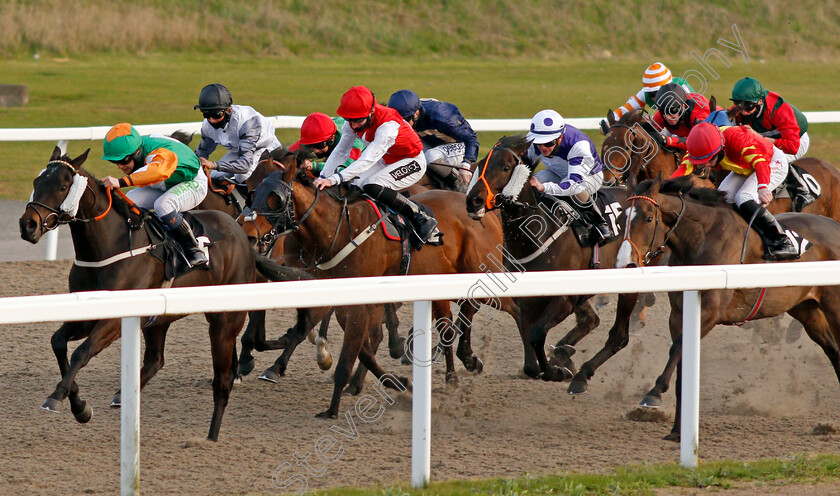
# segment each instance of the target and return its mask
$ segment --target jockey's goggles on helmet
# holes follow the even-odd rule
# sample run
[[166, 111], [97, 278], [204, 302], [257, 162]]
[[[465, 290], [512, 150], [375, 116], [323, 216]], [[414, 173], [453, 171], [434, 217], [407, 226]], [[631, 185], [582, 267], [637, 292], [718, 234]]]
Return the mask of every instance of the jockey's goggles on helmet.
[[744, 111], [750, 112], [759, 106], [759, 102], [745, 101], [741, 100], [737, 100], [733, 102], [740, 107]]
[[329, 143], [329, 140], [325, 141], [306, 145], [304, 145], [311, 149], [316, 150], [320, 150], [328, 147]]
[[125, 165], [129, 163], [134, 157], [134, 153], [129, 155], [120, 160], [111, 160], [111, 162], [117, 165]]
[[369, 117], [370, 116], [365, 116], [365, 117], [350, 119], [346, 119], [347, 122], [352, 123], [360, 124], [365, 122]]
[[217, 119], [223, 117], [224, 113], [224, 110], [204, 110], [203, 109], [202, 114], [205, 119]]

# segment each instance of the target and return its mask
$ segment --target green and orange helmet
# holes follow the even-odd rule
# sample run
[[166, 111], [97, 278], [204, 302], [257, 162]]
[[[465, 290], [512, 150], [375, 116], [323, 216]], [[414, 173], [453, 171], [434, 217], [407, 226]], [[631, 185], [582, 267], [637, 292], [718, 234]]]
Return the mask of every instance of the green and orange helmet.
[[103, 141], [103, 155], [101, 159], [111, 161], [120, 161], [133, 154], [142, 146], [142, 138], [135, 128], [130, 123], [120, 123], [112, 127], [106, 135]]

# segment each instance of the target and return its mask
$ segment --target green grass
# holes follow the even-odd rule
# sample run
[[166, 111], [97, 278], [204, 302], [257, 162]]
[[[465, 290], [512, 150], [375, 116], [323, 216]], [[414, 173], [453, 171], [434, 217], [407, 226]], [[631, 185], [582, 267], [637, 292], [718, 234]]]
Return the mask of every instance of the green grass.
[[[534, 59], [486, 59], [456, 58], [444, 60], [409, 58], [304, 59], [191, 53], [174, 55], [111, 55], [83, 56], [70, 59], [24, 58], [4, 61], [4, 84], [28, 84], [30, 101], [26, 107], [0, 109], [0, 128], [98, 126], [127, 121], [142, 124], [195, 121], [201, 117], [192, 107], [202, 86], [211, 82], [221, 81], [231, 89], [235, 102], [253, 106], [266, 115], [286, 114], [303, 115], [319, 110], [333, 115], [341, 95], [350, 85], [365, 84], [373, 89], [379, 101], [385, 102], [392, 92], [408, 86], [424, 96], [455, 102], [468, 118], [529, 118], [542, 108], [554, 108], [567, 117], [605, 115], [607, 109], [619, 106], [640, 87], [641, 74], [650, 60], [614, 61], [585, 60], [561, 63]], [[714, 94], [725, 100], [734, 82], [747, 74], [755, 77], [803, 110], [840, 110], [840, 95], [834, 90], [840, 77], [840, 63], [750, 62], [733, 58], [731, 68], [719, 67], [720, 80], [709, 80], [707, 95]], [[0, 198], [25, 199], [31, 190], [31, 182], [49, 158], [54, 142], [0, 142]], [[840, 145], [836, 141], [840, 125], [812, 125], [810, 154], [840, 164]], [[72, 142], [69, 151], [74, 155], [92, 147], [89, 169], [99, 176], [115, 170], [101, 159], [100, 142]], [[668, 62], [676, 75], [698, 66], [693, 60]], [[485, 149], [504, 133], [480, 133], [479, 139]], [[297, 138], [295, 130], [278, 130], [278, 137], [287, 145]], [[602, 138], [595, 130], [590, 132], [599, 147]]]
[[463, 481], [437, 482], [422, 490], [414, 490], [407, 486], [399, 485], [364, 488], [339, 488], [308, 493], [321, 496], [409, 496], [432, 495], [448, 496], [491, 495], [513, 496], [542, 495], [592, 496], [597, 495], [622, 496], [641, 496], [654, 495], [657, 488], [691, 488], [723, 490], [744, 485], [753, 485], [756, 494], [763, 494], [762, 487], [802, 484], [833, 483], [840, 481], [840, 455], [799, 455], [785, 460], [763, 460], [747, 462], [719, 461], [701, 463], [697, 469], [691, 470], [674, 465], [647, 465], [622, 467], [609, 474], [571, 474], [551, 476], [525, 476], [513, 479], [487, 479]]

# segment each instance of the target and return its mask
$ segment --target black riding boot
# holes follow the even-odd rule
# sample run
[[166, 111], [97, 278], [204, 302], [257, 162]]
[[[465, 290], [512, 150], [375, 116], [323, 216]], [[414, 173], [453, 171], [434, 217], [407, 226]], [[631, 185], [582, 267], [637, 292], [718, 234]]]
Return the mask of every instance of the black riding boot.
[[391, 189], [375, 184], [368, 184], [363, 187], [363, 191], [375, 199], [381, 201], [412, 223], [416, 232], [422, 243], [428, 242], [429, 238], [434, 232], [438, 224], [437, 220], [429, 216], [417, 206], [418, 205], [403, 195]]
[[170, 229], [170, 233], [175, 241], [179, 243], [183, 249], [190, 267], [195, 267], [201, 265], [207, 265], [209, 261], [207, 257], [202, 250], [198, 247], [198, 243], [187, 220], [183, 218], [181, 222], [178, 226]]
[[590, 230], [596, 242], [601, 242], [613, 236], [612, 230], [594, 200], [590, 200], [584, 205], [578, 205], [579, 210], [586, 220], [590, 223], [591, 227]]
[[799, 250], [789, 238], [786, 234], [784, 230], [771, 213], [754, 201], [748, 200], [738, 207], [739, 213], [749, 222], [752, 217], [754, 212], [757, 212], [752, 226], [762, 238], [767, 252], [767, 258], [775, 260], [790, 260], [800, 258]]
[[809, 188], [800, 174], [796, 167], [791, 164], [789, 167], [789, 172], [787, 180], [787, 188], [791, 196], [794, 212], [800, 212], [808, 205], [817, 200], [811, 193]]

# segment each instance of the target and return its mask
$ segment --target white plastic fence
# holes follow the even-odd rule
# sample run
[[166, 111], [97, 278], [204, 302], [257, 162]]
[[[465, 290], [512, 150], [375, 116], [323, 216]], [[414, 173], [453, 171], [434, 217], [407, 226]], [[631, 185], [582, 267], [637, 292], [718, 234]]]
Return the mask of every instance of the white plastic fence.
[[[139, 422], [140, 316], [320, 306], [413, 301], [415, 330], [413, 378], [412, 459], [411, 481], [414, 487], [424, 486], [430, 479], [431, 394], [431, 367], [421, 365], [431, 361], [431, 300], [485, 297], [474, 293], [474, 289], [487, 274], [455, 274], [447, 275], [400, 276], [203, 287], [122, 291], [112, 292], [104, 291], [55, 295], [0, 298], [0, 323], [15, 323], [122, 318], [122, 380], [121, 490], [124, 495], [139, 494]], [[666, 267], [514, 273], [504, 275], [508, 280], [515, 279], [500, 296], [537, 296], [675, 291], [684, 291], [681, 443], [680, 462], [687, 467], [696, 467], [699, 438], [700, 290], [795, 286], [800, 285], [840, 285], [840, 261], [748, 265], [685, 267]]]
[[[28, 128], [0, 129], [0, 141], [57, 141], [64, 152], [69, 140], [102, 140], [110, 127], [106, 126], [95, 126], [93, 127], [58, 128]], [[471, 126], [477, 131], [523, 131], [529, 129], [530, 119], [470, 119]], [[168, 134], [179, 130], [191, 133], [199, 133], [202, 122], [184, 122], [180, 123], [140, 125], [135, 126], [140, 134], [149, 134], [153, 133]], [[299, 129], [306, 116], [278, 115], [269, 117], [276, 129]], [[803, 112], [810, 123], [840, 123], [840, 111], [820, 111], [818, 112]], [[569, 118], [565, 121], [581, 130], [596, 130], [601, 117], [586, 117], [584, 118]], [[58, 230], [53, 230], [46, 235], [46, 260], [53, 260], [57, 259]]]

